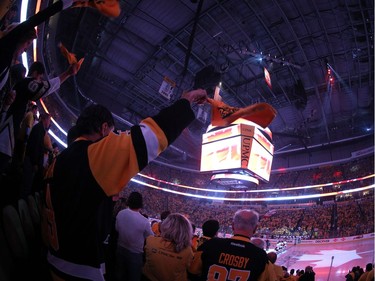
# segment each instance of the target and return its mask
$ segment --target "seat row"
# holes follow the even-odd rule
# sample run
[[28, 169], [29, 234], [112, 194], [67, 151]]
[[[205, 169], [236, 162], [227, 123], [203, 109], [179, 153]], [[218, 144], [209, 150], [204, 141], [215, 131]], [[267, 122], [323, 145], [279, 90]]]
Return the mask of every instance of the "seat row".
[[8, 281], [17, 280], [50, 280], [46, 263], [46, 250], [42, 242], [41, 233], [41, 211], [42, 213], [41, 193], [38, 192], [28, 196], [26, 200], [22, 198], [18, 200], [15, 204], [9, 204], [3, 207], [1, 211], [0, 232], [0, 280]]

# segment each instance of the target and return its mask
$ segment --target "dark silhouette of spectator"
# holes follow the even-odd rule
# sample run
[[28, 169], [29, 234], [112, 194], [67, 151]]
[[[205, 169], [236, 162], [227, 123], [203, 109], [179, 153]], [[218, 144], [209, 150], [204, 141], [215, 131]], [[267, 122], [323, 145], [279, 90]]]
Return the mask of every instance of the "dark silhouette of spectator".
[[21, 80], [25, 78], [26, 74], [26, 69], [22, 63], [18, 63], [13, 65], [10, 67], [10, 72], [9, 77], [10, 81], [9, 82], [11, 87], [12, 87]]
[[297, 280], [297, 276], [295, 274], [294, 276], [295, 270], [293, 267], [290, 271], [290, 277], [291, 281], [296, 281]]
[[161, 221], [163, 221], [172, 213], [168, 210], [164, 211], [163, 211], [160, 216]]
[[21, 197], [25, 198], [33, 192], [31, 191], [38, 191], [42, 190], [42, 184], [44, 173], [44, 158], [46, 147], [45, 142], [45, 138], [49, 128], [50, 127], [51, 117], [48, 113], [42, 113], [40, 116], [40, 121], [32, 129], [29, 137], [27, 142], [25, 155], [24, 166], [24, 184], [23, 188], [21, 192]]
[[298, 280], [301, 281], [314, 281], [315, 279], [315, 272], [314, 272], [312, 267], [310, 266], [306, 266], [306, 267], [303, 274], [300, 276]]
[[[197, 247], [195, 253], [194, 251], [194, 255], [201, 255], [201, 246], [207, 241], [217, 236], [218, 231], [220, 227], [219, 223], [217, 220], [211, 219], [206, 221], [205, 221], [202, 226], [202, 236], [199, 238]], [[189, 279], [192, 281], [196, 281], [200, 280], [199, 276], [197, 275], [192, 274], [188, 272]]]
[[209, 240], [217, 236], [218, 230], [219, 232], [220, 225], [218, 221], [214, 219], [210, 219], [210, 220], [205, 221], [202, 226], [202, 233], [203, 235], [199, 238], [198, 247], [199, 248], [204, 242]]
[[[13, 89], [14, 85], [26, 77], [26, 69], [23, 65], [22, 63], [16, 63], [10, 67], [9, 73], [9, 77], [5, 86], [1, 89], [0, 90], [0, 94], [1, 102], [2, 104], [4, 100], [8, 94], [12, 94], [10, 93]], [[3, 112], [6, 108], [2, 108]]]
[[67, 136], [67, 145], [69, 146], [79, 137], [79, 133], [76, 126], [72, 126], [68, 131]]

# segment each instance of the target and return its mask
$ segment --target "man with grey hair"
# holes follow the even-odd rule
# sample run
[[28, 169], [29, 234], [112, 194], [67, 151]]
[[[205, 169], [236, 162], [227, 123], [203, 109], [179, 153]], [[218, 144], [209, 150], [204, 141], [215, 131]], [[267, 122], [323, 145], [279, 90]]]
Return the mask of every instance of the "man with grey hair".
[[259, 214], [254, 210], [243, 209], [236, 212], [233, 218], [232, 229], [233, 227], [233, 236], [230, 238], [214, 238], [206, 242], [202, 246], [202, 251], [194, 256], [194, 260], [189, 270], [191, 273], [200, 275], [202, 280], [245, 280], [274, 281], [275, 277], [272, 271], [265, 251], [250, 243], [252, 235], [256, 232], [259, 219]]

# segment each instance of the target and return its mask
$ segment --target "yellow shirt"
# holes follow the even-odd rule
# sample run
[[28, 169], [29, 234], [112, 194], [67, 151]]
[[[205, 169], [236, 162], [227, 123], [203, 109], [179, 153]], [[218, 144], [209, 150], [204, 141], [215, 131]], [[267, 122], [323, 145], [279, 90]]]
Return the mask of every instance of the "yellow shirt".
[[272, 267], [274, 271], [276, 276], [276, 280], [281, 280], [284, 276], [284, 272], [281, 266], [274, 264], [273, 263]]
[[187, 268], [189, 267], [193, 257], [193, 252], [190, 245], [179, 253], [174, 252], [174, 245], [170, 242], [163, 239], [165, 238], [150, 236], [146, 239], [145, 250], [146, 261], [143, 269], [143, 273], [150, 281], [187, 281]]

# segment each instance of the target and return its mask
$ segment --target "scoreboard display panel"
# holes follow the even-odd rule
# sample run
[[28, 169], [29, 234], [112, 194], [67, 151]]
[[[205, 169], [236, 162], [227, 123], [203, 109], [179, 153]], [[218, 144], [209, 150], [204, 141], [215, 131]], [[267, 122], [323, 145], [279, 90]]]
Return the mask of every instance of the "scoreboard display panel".
[[216, 172], [232, 170], [235, 171], [242, 170], [246, 173], [252, 175], [260, 180], [268, 182], [270, 175], [273, 157], [274, 149], [272, 142], [272, 135], [269, 129], [264, 129], [254, 123], [247, 120], [238, 120], [237, 123], [223, 128], [214, 128], [203, 135], [201, 158], [201, 172], [207, 172], [209, 171]]

